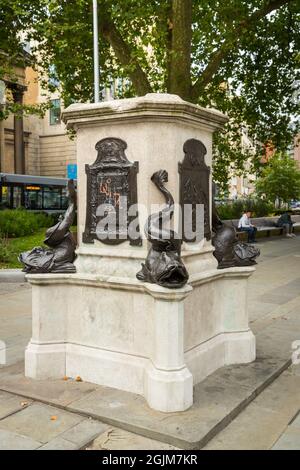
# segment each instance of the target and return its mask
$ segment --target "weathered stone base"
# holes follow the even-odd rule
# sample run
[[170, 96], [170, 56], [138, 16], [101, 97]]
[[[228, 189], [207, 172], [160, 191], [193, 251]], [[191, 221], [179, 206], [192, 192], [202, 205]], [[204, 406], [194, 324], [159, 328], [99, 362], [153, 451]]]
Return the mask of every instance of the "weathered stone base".
[[27, 277], [33, 288], [33, 334], [25, 354], [25, 373], [27, 377], [42, 379], [80, 376], [82, 380], [139, 394], [145, 397], [150, 407], [163, 412], [184, 411], [193, 404], [193, 386], [223, 365], [252, 362], [255, 358], [255, 339], [248, 327], [246, 304], [247, 279], [252, 272], [252, 268], [234, 268], [227, 270], [215, 270], [191, 278], [192, 286], [188, 285], [181, 289], [172, 290], [126, 278], [115, 278], [96, 275], [70, 274], [31, 275]]

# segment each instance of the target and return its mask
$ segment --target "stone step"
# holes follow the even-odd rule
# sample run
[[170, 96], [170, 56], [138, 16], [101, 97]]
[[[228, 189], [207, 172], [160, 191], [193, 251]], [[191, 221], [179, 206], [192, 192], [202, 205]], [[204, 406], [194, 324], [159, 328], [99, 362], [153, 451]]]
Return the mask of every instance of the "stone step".
[[[280, 448], [287, 445], [285, 433], [289, 439], [289, 431], [294, 429], [292, 423], [297, 424], [296, 416], [298, 415], [300, 407], [300, 395], [298, 391], [300, 388], [300, 365], [290, 367], [284, 372], [268, 387], [260, 394], [222, 431], [215, 436], [204, 448], [204, 450], [269, 450], [272, 448]], [[300, 450], [300, 440], [298, 447]], [[293, 441], [291, 445], [296, 444]]]

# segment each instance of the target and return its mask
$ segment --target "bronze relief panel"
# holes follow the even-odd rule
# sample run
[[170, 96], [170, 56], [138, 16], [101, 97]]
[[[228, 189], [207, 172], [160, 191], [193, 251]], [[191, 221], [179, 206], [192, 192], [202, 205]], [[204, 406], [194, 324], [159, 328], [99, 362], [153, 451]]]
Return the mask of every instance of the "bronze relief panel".
[[137, 213], [131, 212], [130, 208], [137, 203], [137, 174], [139, 169], [138, 162], [130, 162], [127, 158], [125, 152], [127, 146], [126, 142], [118, 138], [106, 138], [99, 141], [95, 147], [97, 151], [97, 157], [95, 161], [92, 165], [86, 165], [85, 169], [87, 177], [87, 194], [86, 223], [83, 238], [83, 243], [93, 243], [95, 238], [106, 244], [119, 244], [129, 239], [131, 245], [140, 245], [142, 244], [138, 226], [136, 230], [130, 230], [130, 223], [137, 217]]
[[[210, 220], [210, 192], [209, 188], [210, 174], [210, 169], [205, 162], [205, 156], [207, 152], [205, 145], [200, 140], [194, 139], [188, 139], [183, 146], [184, 154], [184, 160], [178, 164], [178, 169], [180, 176], [180, 203], [182, 210], [182, 237], [183, 241], [192, 242], [197, 240], [197, 233], [196, 214], [197, 204], [202, 204], [204, 213], [204, 236], [208, 241], [211, 237]], [[188, 227], [183, 227], [186, 219], [185, 214], [185, 210], [191, 210], [191, 226], [188, 232], [192, 232], [196, 235], [191, 239], [186, 237]]]

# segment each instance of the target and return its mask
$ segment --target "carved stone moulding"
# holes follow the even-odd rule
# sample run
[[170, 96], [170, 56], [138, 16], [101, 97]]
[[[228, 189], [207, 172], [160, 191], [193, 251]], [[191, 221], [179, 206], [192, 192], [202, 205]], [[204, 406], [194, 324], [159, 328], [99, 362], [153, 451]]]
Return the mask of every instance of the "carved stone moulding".
[[[85, 164], [85, 170], [87, 177], [87, 192], [86, 223], [83, 238], [83, 243], [93, 243], [96, 238], [105, 244], [114, 245], [129, 240], [130, 244], [140, 246], [142, 242], [139, 231], [138, 225], [135, 230], [130, 230], [130, 223], [139, 215], [136, 213], [131, 213], [130, 208], [137, 203], [137, 174], [139, 170], [138, 162], [130, 162], [125, 155], [125, 150], [127, 146], [126, 142], [118, 138], [111, 137], [100, 140], [95, 147], [97, 151], [97, 157], [95, 161], [92, 165]], [[109, 221], [113, 222], [105, 225], [105, 221]]]

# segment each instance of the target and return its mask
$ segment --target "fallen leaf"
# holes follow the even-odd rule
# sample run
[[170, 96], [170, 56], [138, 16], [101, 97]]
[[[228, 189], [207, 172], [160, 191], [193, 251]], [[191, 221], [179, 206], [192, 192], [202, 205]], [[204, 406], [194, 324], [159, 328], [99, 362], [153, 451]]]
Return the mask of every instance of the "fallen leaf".
[[78, 382], [82, 382], [82, 378], [79, 376], [78, 376], [74, 379]]
[[50, 420], [51, 418], [51, 421], [56, 421], [57, 420], [57, 416], [51, 416]]
[[22, 402], [19, 404], [23, 407], [27, 406], [28, 404], [28, 402], [24, 402], [26, 401]]

